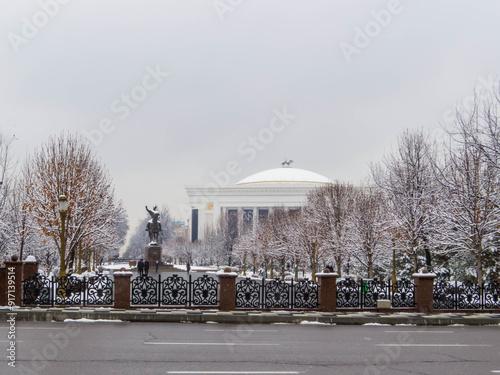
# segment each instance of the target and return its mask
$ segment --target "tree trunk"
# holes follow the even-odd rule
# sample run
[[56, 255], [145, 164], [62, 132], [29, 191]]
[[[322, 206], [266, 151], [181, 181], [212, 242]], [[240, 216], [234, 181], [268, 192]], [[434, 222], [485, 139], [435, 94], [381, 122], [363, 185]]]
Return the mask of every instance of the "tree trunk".
[[414, 251], [412, 255], [413, 255], [414, 267], [414, 273], [418, 273], [418, 259], [416, 251]]
[[477, 283], [480, 285], [484, 284], [483, 283], [483, 278], [482, 259], [482, 255], [480, 249], [477, 254]]
[[425, 248], [426, 263], [426, 267], [429, 272], [431, 272], [432, 269], [431, 254], [428, 248]]
[[374, 275], [373, 268], [373, 263], [372, 256], [371, 253], [368, 257], [368, 277], [369, 279], [373, 279]]
[[284, 281], [285, 277], [286, 261], [287, 260], [283, 258], [281, 261], [281, 280]]
[[342, 267], [342, 262], [340, 257], [336, 257], [335, 259], [337, 270], [338, 276], [339, 278], [342, 277], [342, 272], [341, 265]]
[[312, 274], [311, 279], [314, 283], [316, 279], [316, 242], [313, 242], [312, 247], [311, 265], [312, 269]]

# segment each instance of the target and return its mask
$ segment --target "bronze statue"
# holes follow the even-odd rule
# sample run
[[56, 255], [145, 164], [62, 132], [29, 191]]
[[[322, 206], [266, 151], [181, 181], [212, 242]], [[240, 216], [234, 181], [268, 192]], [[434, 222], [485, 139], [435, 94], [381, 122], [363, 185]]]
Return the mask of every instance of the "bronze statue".
[[148, 232], [151, 244], [158, 244], [158, 238], [159, 234], [162, 230], [161, 226], [161, 222], [159, 220], [160, 213], [157, 210], [157, 206], [153, 206], [153, 211], [149, 210], [147, 206], [146, 205], [146, 209], [149, 214], [150, 214], [151, 218], [152, 219], [148, 221], [146, 229]]

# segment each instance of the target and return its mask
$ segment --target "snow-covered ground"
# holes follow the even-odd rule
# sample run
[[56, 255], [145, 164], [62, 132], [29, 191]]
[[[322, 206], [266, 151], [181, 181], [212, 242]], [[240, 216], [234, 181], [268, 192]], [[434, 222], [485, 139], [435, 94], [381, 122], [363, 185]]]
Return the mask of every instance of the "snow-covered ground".
[[104, 269], [112, 270], [110, 269], [117, 270], [121, 270], [119, 269], [124, 268], [127, 270], [134, 268], [130, 266], [128, 262], [124, 263], [114, 263], [103, 265]]
[[[202, 272], [213, 273], [217, 272], [218, 270], [217, 266], [190, 266], [190, 271]], [[174, 268], [187, 272], [187, 265], [173, 265]]]

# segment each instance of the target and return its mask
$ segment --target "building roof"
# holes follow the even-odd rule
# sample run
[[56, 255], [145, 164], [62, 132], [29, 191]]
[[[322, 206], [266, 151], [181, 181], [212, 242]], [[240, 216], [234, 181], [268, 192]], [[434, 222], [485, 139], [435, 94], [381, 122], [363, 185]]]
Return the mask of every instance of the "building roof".
[[313, 172], [301, 169], [289, 167], [284, 167], [280, 168], [277, 168], [264, 171], [254, 174], [238, 182], [236, 185], [255, 184], [324, 184], [333, 183], [333, 181], [324, 176]]

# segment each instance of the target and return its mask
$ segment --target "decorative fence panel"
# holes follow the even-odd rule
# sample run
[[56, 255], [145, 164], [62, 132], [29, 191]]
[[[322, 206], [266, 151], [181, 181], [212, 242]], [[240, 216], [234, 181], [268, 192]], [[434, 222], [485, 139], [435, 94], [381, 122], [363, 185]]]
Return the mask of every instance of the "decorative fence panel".
[[318, 300], [318, 285], [308, 280], [303, 280], [296, 282], [292, 282], [283, 281], [278, 279], [267, 281], [265, 279], [257, 280], [247, 278], [236, 283], [236, 308], [257, 308], [276, 309], [317, 309], [319, 305]]
[[402, 308], [410, 307], [415, 307], [415, 286], [413, 281], [408, 279], [402, 279], [393, 284], [389, 281], [374, 279], [365, 280], [361, 279], [359, 282], [351, 278], [338, 280], [337, 285], [337, 307], [342, 308], [376, 308], [378, 300], [390, 300], [393, 307]]
[[405, 307], [415, 307], [415, 285], [412, 279], [402, 279], [395, 282], [389, 289], [392, 293], [392, 306], [400, 308]]
[[188, 305], [188, 281], [176, 275], [168, 277], [162, 281], [162, 285], [161, 304], [166, 305]]
[[28, 305], [52, 305], [53, 298], [52, 287], [52, 283], [50, 279], [44, 276], [40, 275], [30, 276], [23, 283], [23, 304]]
[[245, 308], [260, 308], [262, 304], [261, 295], [261, 285], [258, 281], [247, 278], [246, 279], [236, 283], [236, 307]]
[[112, 306], [114, 302], [113, 298], [114, 290], [114, 283], [112, 278], [104, 275], [100, 275], [89, 277], [65, 276], [58, 278], [53, 277], [49, 279], [45, 276], [37, 274], [29, 277], [23, 281], [23, 293], [22, 300], [24, 305], [51, 306], [59, 305], [82, 306]]
[[134, 305], [158, 305], [158, 286], [159, 282], [150, 276], [141, 276], [132, 280], [131, 285], [131, 295], [132, 293], [131, 304]]
[[455, 281], [448, 281], [439, 279], [435, 281], [433, 292], [433, 303], [434, 309], [452, 309], [456, 310], [461, 309], [500, 309], [500, 283], [496, 282], [492, 282], [481, 285], [468, 282], [462, 283]]
[[219, 302], [219, 283], [217, 279], [204, 275], [193, 280], [190, 274], [187, 280], [175, 274], [162, 280], [160, 273], [157, 280], [150, 276], [139, 276], [132, 280], [131, 285], [131, 305], [136, 306], [185, 306], [189, 307], [194, 306], [218, 306]]

